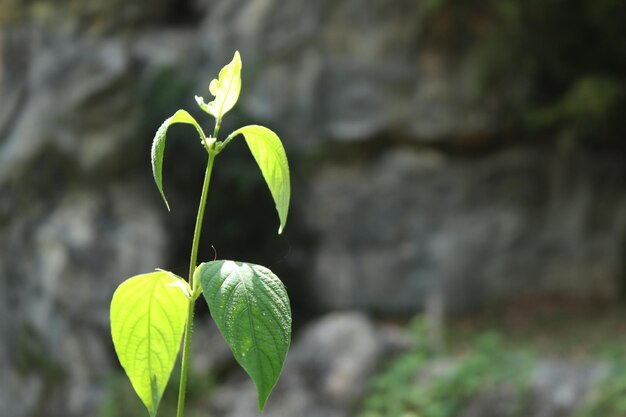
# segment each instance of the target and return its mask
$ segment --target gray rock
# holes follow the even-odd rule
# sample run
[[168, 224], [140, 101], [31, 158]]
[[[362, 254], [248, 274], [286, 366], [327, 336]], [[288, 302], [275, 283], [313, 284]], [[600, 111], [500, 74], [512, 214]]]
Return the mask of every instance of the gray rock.
[[[298, 335], [288, 355], [283, 373], [262, 415], [272, 417], [300, 416], [305, 417], [339, 417], [352, 415], [367, 387], [368, 379], [378, 368], [385, 359], [408, 348], [411, 344], [411, 339], [398, 329], [377, 325], [360, 313], [347, 312], [330, 314], [310, 324]], [[256, 391], [251, 381], [243, 376], [243, 371], [237, 371], [237, 375], [216, 390], [212, 397], [212, 410], [216, 415], [245, 417], [258, 415]]]
[[249, 1], [218, 1], [211, 9], [200, 31], [204, 49], [212, 61], [223, 62], [231, 56], [233, 50], [240, 48], [244, 57], [244, 78], [247, 94], [241, 98], [243, 109], [253, 118], [278, 127], [291, 146], [306, 150], [314, 149], [324, 140], [360, 142], [392, 131], [417, 142], [444, 142], [491, 134], [498, 130], [497, 115], [491, 104], [478, 91], [478, 67], [473, 48], [450, 61], [442, 51], [431, 48], [420, 38], [424, 15], [422, 2], [373, 0], [366, 5], [356, 0], [300, 2], [281, 0]]
[[[0, 60], [0, 96], [3, 101], [3, 105], [0, 109], [0, 146], [5, 138], [6, 132], [17, 115], [16, 112], [25, 96], [26, 90], [26, 84], [30, 57], [29, 50], [29, 44], [30, 38], [27, 31], [23, 29], [0, 31], [0, 57], [9, 57], [12, 59], [4, 59]], [[21, 51], [18, 55], [17, 51]]]
[[120, 0], [114, 0], [103, 2], [96, 0], [86, 0], [79, 2], [68, 0], [59, 0], [52, 3], [45, 2], [36, 4], [19, 0], [3, 0], [0, 7], [1, 24], [8, 26], [33, 22], [38, 26], [58, 32], [69, 33], [105, 34], [113, 29], [124, 30], [136, 29], [139, 25], [161, 20], [166, 17], [169, 10], [167, 0], [141, 0], [131, 3]]
[[[203, 376], [210, 375], [215, 375], [233, 367], [236, 363], [228, 346], [218, 329], [214, 321], [209, 319], [205, 320], [196, 319], [191, 347], [192, 355], [190, 359], [190, 368], [195, 374]], [[201, 298], [199, 302], [204, 302]]]
[[7, 385], [1, 391], [28, 401], [3, 401], [3, 407], [9, 407], [8, 415], [19, 417], [31, 415], [38, 410], [50, 416], [83, 416], [93, 411], [99, 403], [103, 379], [113, 366], [108, 316], [111, 297], [116, 286], [128, 277], [153, 270], [164, 262], [165, 235], [160, 216], [146, 201], [143, 184], [128, 182], [92, 191], [81, 191], [69, 194], [55, 206], [43, 207], [23, 214], [0, 232], [0, 318], [1, 339], [0, 350], [0, 363], [5, 362], [2, 383]]
[[473, 158], [448, 156], [401, 147], [387, 151], [362, 162], [329, 164], [314, 174], [303, 209], [310, 229], [318, 238], [311, 289], [316, 295], [319, 304], [327, 308], [367, 308], [389, 313], [411, 312], [423, 307], [427, 295], [442, 288], [447, 306], [458, 310], [474, 308], [488, 302], [558, 293], [572, 298], [613, 297], [618, 287], [622, 269], [622, 246], [626, 228], [625, 168], [620, 157], [593, 158], [578, 154], [550, 154], [545, 152], [516, 149]]
[[[120, 33], [108, 37], [92, 36], [108, 29], [98, 23], [100, 18], [111, 24], [105, 15], [119, 13], [117, 24], [142, 21], [131, 11], [141, 4], [121, 6], [115, 1], [103, 7], [87, 2], [74, 5], [65, 2], [50, 6], [42, 4], [35, 10], [23, 10], [23, 4], [0, 4], [3, 25], [7, 16], [28, 14], [32, 19], [0, 27], [0, 158], [0, 346], [0, 413], [18, 417], [92, 415], [98, 408], [104, 388], [102, 382], [117, 365], [112, 356], [108, 315], [111, 296], [117, 284], [127, 277], [165, 265], [165, 226], [154, 186], [133, 175], [132, 167], [138, 148], [142, 149], [144, 178], [148, 180], [149, 150], [143, 147], [150, 138], [138, 140], [137, 131], [144, 115], [140, 104], [142, 83], [153, 70], [179, 63], [189, 36], [185, 31], [173, 32], [161, 46], [169, 45], [176, 53], [164, 53], [139, 36], [135, 39]], [[93, 23], [91, 36], [75, 36]], [[153, 8], [142, 14], [147, 19], [161, 12]], [[14, 14], [3, 14], [4, 7], [13, 7]]]
[[463, 408], [457, 417], [516, 417], [520, 415], [518, 408], [517, 393], [520, 390], [510, 384], [503, 383], [492, 389], [482, 392], [477, 395]]
[[610, 375], [611, 367], [607, 364], [579, 363], [571, 363], [553, 360], [539, 361], [534, 371], [532, 379], [532, 399], [533, 417], [559, 417], [572, 416], [588, 398], [593, 389]]
[[[0, 143], [0, 185], [19, 176], [36, 163], [37, 159], [47, 154], [56, 153], [73, 164], [82, 172], [104, 172], [119, 159], [119, 151], [124, 151], [134, 137], [138, 116], [136, 102], [133, 98], [133, 77], [129, 69], [129, 55], [121, 41], [71, 40], [59, 35], [51, 35], [42, 40], [32, 34], [24, 39], [25, 43], [31, 45], [31, 54], [26, 58], [29, 63], [27, 68], [17, 68], [8, 73], [5, 84], [13, 84], [12, 77], [18, 77], [14, 90], [22, 91], [28, 98], [5, 119], [11, 118], [4, 123], [6, 134]], [[16, 51], [7, 52], [13, 56]], [[6, 127], [10, 121], [11, 129]]]

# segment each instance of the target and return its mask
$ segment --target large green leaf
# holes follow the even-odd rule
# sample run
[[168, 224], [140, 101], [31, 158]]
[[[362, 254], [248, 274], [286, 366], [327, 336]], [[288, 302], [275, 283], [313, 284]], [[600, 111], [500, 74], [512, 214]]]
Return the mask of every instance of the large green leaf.
[[259, 410], [263, 410], [265, 403], [280, 375], [290, 343], [291, 331], [291, 313], [288, 295], [282, 282], [268, 269], [262, 266], [253, 264], [221, 260], [201, 264], [196, 270], [194, 279], [199, 279], [212, 316], [238, 362], [250, 376], [257, 386]]
[[170, 208], [163, 190], [162, 179], [162, 169], [167, 131], [170, 125], [177, 123], [181, 123], [190, 124], [194, 126], [198, 132], [202, 141], [205, 142], [205, 136], [200, 126], [192, 116], [186, 110], [178, 110], [174, 115], [164, 121], [157, 131], [153, 140], [151, 152], [152, 171], [156, 184], [169, 212]]
[[187, 283], [167, 271], [157, 271], [151, 273], [134, 276], [125, 281], [118, 287], [113, 296], [110, 313], [112, 337], [117, 355], [133, 387], [152, 417], [156, 415], [159, 403], [176, 360], [186, 321], [189, 303]]
[[271, 130], [265, 127], [257, 125], [247, 125], [231, 133], [225, 142], [230, 140], [239, 134], [243, 135], [249, 148], [255, 159], [269, 188], [275, 203], [279, 218], [280, 224], [278, 234], [282, 233], [286, 223], [288, 214], [290, 198], [290, 176], [288, 163], [286, 154], [282, 144], [278, 136]]
[[195, 97], [198, 104], [203, 110], [215, 117], [218, 124], [220, 123], [223, 116], [234, 107], [238, 100], [241, 88], [241, 74], [242, 62], [238, 51], [236, 51], [231, 62], [222, 68], [219, 73], [218, 79], [214, 79], [210, 82], [209, 89], [210, 93], [216, 98], [207, 104], [205, 103], [203, 98], [199, 96]]

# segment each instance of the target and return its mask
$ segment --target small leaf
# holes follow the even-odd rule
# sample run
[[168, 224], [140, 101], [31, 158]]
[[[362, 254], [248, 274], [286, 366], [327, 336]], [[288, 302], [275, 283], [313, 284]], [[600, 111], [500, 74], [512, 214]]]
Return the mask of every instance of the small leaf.
[[110, 313], [112, 338], [118, 358], [136, 392], [147, 408], [150, 416], [154, 417], [175, 362], [186, 322], [189, 300], [185, 293], [189, 289], [187, 283], [173, 274], [165, 271], [158, 271], [135, 276], [125, 281], [118, 287], [113, 296]]
[[206, 141], [205, 136], [200, 126], [192, 116], [186, 110], [179, 110], [172, 116], [164, 121], [157, 131], [153, 140], [151, 152], [151, 157], [153, 176], [159, 191], [169, 212], [170, 208], [163, 190], [162, 179], [162, 169], [167, 131], [170, 125], [177, 123], [191, 124], [195, 127], [202, 141]]
[[250, 376], [257, 386], [259, 410], [263, 410], [266, 401], [279, 378], [290, 343], [291, 331], [291, 313], [288, 295], [282, 282], [268, 269], [259, 265], [239, 262], [219, 260], [201, 264], [195, 271], [195, 280], [199, 279], [212, 316], [238, 362]]
[[257, 163], [268, 186], [276, 206], [280, 222], [278, 234], [282, 233], [286, 223], [288, 214], [290, 198], [290, 179], [289, 168], [286, 154], [282, 144], [278, 136], [271, 130], [265, 127], [257, 125], [247, 125], [231, 133], [227, 141], [239, 134], [243, 134], [247, 144]]
[[198, 96], [195, 97], [198, 104], [203, 110], [215, 117], [218, 124], [220, 123], [223, 116], [234, 107], [238, 100], [241, 88], [241, 74], [242, 62], [238, 51], [236, 51], [231, 62], [222, 68], [219, 73], [218, 79], [214, 79], [210, 82], [209, 91], [216, 98], [206, 105], [203, 98]]

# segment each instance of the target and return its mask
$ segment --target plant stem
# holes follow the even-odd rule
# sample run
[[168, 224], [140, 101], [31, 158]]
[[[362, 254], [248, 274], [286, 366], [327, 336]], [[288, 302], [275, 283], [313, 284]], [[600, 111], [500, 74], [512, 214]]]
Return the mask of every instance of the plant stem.
[[217, 136], [219, 132], [221, 125], [221, 120], [217, 119], [219, 120], [216, 120], [216, 125], [215, 123], [214, 131], [212, 137], [217, 139]]
[[195, 227], [191, 253], [189, 269], [189, 284], [193, 295], [189, 299], [188, 313], [184, 336], [183, 349], [181, 364], [181, 369], [177, 412], [176, 417], [183, 417], [188, 367], [189, 361], [192, 327], [193, 323], [195, 300], [193, 296], [198, 284], [194, 282], [193, 276], [196, 268], [198, 250], [202, 226], [203, 219], [214, 161], [216, 155], [213, 151], [209, 151], [209, 157], [205, 174], [201, 197], [198, 210]]
[[209, 152], [209, 157], [206, 169], [202, 192], [197, 215], [192, 246], [189, 268], [189, 282], [192, 292], [196, 287], [196, 283], [193, 282], [193, 277], [197, 264], [197, 256], [202, 226], [203, 219], [207, 198], [214, 161], [216, 155], [213, 151]]

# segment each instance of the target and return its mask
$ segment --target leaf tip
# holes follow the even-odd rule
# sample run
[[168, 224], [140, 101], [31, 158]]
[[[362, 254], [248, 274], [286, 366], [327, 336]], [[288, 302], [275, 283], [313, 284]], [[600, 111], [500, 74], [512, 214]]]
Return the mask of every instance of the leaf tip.
[[258, 398], [258, 410], [260, 414], [262, 414], [266, 405], [268, 399], [271, 392], [262, 392], [261, 388], [257, 386]]
[[195, 94], [195, 99], [198, 106], [204, 111], [210, 114], [210, 110], [208, 107], [207, 103], [205, 102], [203, 97], [196, 95]]
[[171, 211], [169, 203], [166, 198], [164, 194], [162, 192], [162, 195], [166, 208], [168, 212], [172, 212]]
[[170, 206], [168, 201], [166, 197], [161, 183], [155, 174], [155, 180], [157, 187], [165, 205], [168, 212], [171, 212]]

